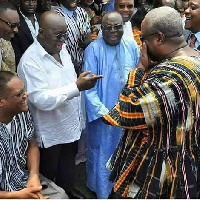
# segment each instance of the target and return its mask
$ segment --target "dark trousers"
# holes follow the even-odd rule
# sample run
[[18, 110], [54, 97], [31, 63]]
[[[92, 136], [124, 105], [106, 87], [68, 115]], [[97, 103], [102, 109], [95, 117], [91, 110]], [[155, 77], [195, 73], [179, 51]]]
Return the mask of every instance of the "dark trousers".
[[44, 176], [53, 181], [59, 186], [63, 188], [67, 194], [68, 193], [71, 192], [74, 188], [75, 168], [75, 156], [77, 152], [78, 148], [78, 141], [74, 141], [76, 142], [65, 144], [61, 144], [57, 145], [47, 148], [40, 148], [40, 173]]

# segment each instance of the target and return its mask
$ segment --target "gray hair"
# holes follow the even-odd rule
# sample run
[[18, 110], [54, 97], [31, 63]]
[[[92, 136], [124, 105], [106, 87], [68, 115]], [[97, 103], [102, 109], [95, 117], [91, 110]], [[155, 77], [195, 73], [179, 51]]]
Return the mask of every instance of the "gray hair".
[[159, 31], [163, 33], [166, 37], [170, 37], [181, 36], [183, 32], [182, 20], [181, 19], [180, 14], [173, 8], [167, 6], [163, 6], [163, 7], [156, 8], [147, 13], [144, 20], [148, 20], [148, 29], [149, 33], [154, 33]]

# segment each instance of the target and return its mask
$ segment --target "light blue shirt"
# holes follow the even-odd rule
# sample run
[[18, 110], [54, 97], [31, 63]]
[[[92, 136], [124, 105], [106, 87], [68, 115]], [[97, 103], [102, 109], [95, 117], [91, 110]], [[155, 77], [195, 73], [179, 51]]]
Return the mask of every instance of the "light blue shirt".
[[85, 52], [84, 63], [84, 71], [90, 71], [94, 74], [103, 75], [104, 77], [98, 81], [94, 88], [89, 90], [85, 91], [86, 99], [86, 106], [87, 114], [89, 122], [97, 119], [101, 117], [105, 114], [114, 106], [118, 99], [119, 95], [127, 80], [129, 72], [136, 66], [139, 58], [139, 50], [137, 45], [135, 41], [131, 39], [127, 38], [122, 38], [120, 43], [116, 46], [110, 46], [106, 44], [102, 37], [97, 40], [91, 43], [87, 48]]

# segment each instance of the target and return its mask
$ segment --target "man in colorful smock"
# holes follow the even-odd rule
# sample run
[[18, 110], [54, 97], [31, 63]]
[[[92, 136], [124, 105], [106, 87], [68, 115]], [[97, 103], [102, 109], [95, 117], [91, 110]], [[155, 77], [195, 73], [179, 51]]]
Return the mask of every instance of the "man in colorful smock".
[[87, 185], [92, 191], [96, 192], [98, 198], [108, 198], [112, 188], [113, 184], [108, 181], [109, 172], [105, 166], [108, 159], [114, 151], [118, 143], [121, 136], [121, 129], [116, 127], [108, 126], [102, 122], [101, 117], [105, 114], [114, 106], [118, 99], [120, 93], [126, 82], [129, 73], [137, 64], [139, 56], [139, 51], [136, 43], [133, 39], [122, 38], [123, 32], [123, 21], [121, 15], [115, 11], [107, 14], [103, 17], [102, 26], [102, 30], [103, 36], [89, 45], [85, 52], [85, 56], [84, 69], [96, 74], [101, 74], [105, 77], [100, 81], [98, 81], [96, 86], [92, 89], [85, 91], [86, 103], [86, 108], [88, 120], [87, 128], [88, 140], [87, 176]]
[[[183, 34], [182, 22], [179, 13], [172, 8], [168, 7], [161, 7], [153, 10], [148, 13], [142, 23], [141, 29], [142, 33], [143, 48], [137, 68], [131, 71], [127, 84], [120, 95], [120, 101], [103, 117], [108, 123], [120, 127], [125, 128], [119, 144], [116, 150], [107, 165], [111, 170], [110, 180], [116, 183], [113, 190], [124, 197], [139, 198], [152, 198], [156, 199], [161, 198], [198, 198], [199, 173], [198, 166], [200, 155], [198, 140], [199, 136], [199, 106], [197, 101], [200, 90], [200, 53], [190, 48], [184, 40]], [[151, 67], [152, 61], [158, 61], [158, 64]]]

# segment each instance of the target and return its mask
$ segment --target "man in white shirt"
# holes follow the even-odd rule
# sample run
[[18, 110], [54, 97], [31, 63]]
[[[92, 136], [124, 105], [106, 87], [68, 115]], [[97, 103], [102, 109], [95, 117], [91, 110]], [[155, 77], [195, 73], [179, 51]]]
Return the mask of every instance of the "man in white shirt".
[[77, 142], [80, 138], [82, 127], [83, 129], [80, 96], [80, 91], [86, 90], [93, 87], [98, 79], [102, 77], [93, 75], [89, 77], [90, 72], [84, 72], [77, 78], [70, 56], [65, 47], [64, 42], [67, 36], [67, 26], [64, 18], [52, 11], [46, 11], [41, 17], [38, 38], [27, 50], [22, 57], [18, 66], [18, 73], [19, 75], [25, 83], [29, 97], [29, 107], [34, 119], [36, 139], [40, 148], [40, 172], [45, 176], [51, 180], [54, 180], [56, 184], [64, 189], [70, 198], [74, 198], [73, 189], [73, 184], [75, 171], [75, 156], [77, 152]]

